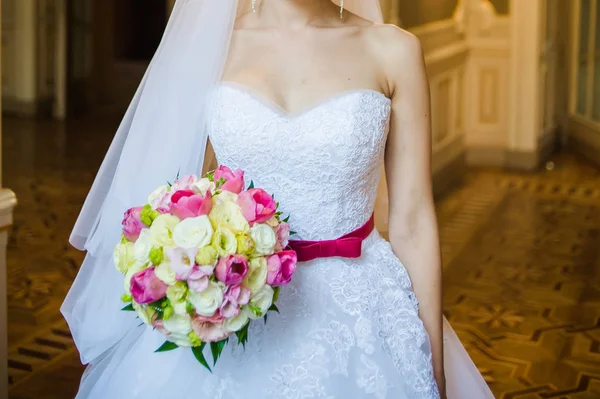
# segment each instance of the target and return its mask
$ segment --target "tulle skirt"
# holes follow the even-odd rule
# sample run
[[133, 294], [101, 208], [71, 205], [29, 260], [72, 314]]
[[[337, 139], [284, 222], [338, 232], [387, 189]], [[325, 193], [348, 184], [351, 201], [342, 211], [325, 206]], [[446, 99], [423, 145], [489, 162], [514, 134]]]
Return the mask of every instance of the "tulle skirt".
[[[251, 323], [248, 342], [245, 349], [232, 339], [211, 374], [198, 363], [190, 350], [181, 348], [170, 352], [153, 353], [166, 340], [160, 333], [145, 325], [130, 329], [119, 342], [92, 362], [84, 374], [77, 398], [100, 399], [153, 399], [206, 398], [214, 399], [313, 398], [387, 398], [402, 399], [439, 398], [432, 370], [429, 340], [418, 314], [418, 304], [412, 290], [407, 271], [392, 251], [389, 244], [375, 232], [363, 243], [363, 256], [359, 259], [319, 259], [300, 266], [292, 283], [282, 290], [279, 302], [280, 314], [270, 314], [266, 324], [260, 319]], [[444, 321], [445, 364], [448, 399], [492, 399], [493, 395], [448, 323]]]

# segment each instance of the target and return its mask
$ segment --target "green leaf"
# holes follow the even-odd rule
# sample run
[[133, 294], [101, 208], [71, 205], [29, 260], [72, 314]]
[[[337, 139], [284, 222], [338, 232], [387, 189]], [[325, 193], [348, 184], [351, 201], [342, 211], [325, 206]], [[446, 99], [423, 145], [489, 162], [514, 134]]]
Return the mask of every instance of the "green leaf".
[[193, 354], [200, 364], [204, 366], [208, 371], [212, 373], [212, 371], [207, 362], [204, 356], [203, 351], [206, 345], [206, 343], [202, 343], [200, 346], [194, 347], [192, 349]]
[[235, 333], [238, 339], [239, 344], [241, 344], [245, 349], [245, 345], [248, 339], [248, 330], [249, 324], [248, 322], [242, 329]]
[[288, 215], [283, 221], [283, 222], [288, 223], [290, 218], [290, 215]]
[[290, 237], [291, 235], [295, 235], [298, 233], [294, 231], [290, 231]]
[[213, 171], [206, 173], [206, 179], [207, 177], [210, 181], [214, 182], [214, 171]]
[[253, 189], [255, 188], [254, 183], [255, 182], [251, 181], [249, 186], [248, 189], [248, 190]]
[[180, 177], [180, 174], [181, 168], [179, 168], [177, 173], [176, 177], [177, 181]]
[[279, 310], [275, 304], [271, 304], [273, 305], [269, 308], [269, 311], [274, 311], [278, 313], [279, 313]]
[[279, 287], [274, 287], [274, 292], [273, 301], [274, 303], [278, 301], [279, 296], [281, 288], [281, 287], [277, 286]]
[[216, 342], [211, 342], [210, 345], [211, 352], [213, 359], [213, 368], [216, 363], [218, 359], [219, 354], [218, 351], [218, 346]]
[[264, 317], [264, 323], [266, 324], [267, 323], [268, 315], [269, 314], [265, 314]]
[[166, 352], [171, 351], [178, 348], [179, 346], [176, 344], [172, 342], [168, 341], [166, 341], [161, 347], [156, 350], [155, 349], [155, 353]]
[[125, 311], [135, 311], [135, 310], [132, 305], [133, 304], [129, 304], [120, 310]]
[[211, 348], [211, 352], [213, 357], [213, 367], [215, 366], [217, 362], [220, 357], [223, 350], [228, 341], [228, 339], [226, 339], [221, 341], [213, 343], [210, 344]]

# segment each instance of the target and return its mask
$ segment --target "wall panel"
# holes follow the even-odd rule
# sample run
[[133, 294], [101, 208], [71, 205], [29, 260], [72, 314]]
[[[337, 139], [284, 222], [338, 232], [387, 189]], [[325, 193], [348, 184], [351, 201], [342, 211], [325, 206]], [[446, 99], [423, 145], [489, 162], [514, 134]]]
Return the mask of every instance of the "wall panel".
[[404, 28], [411, 28], [437, 21], [445, 20], [451, 18], [459, 0], [422, 0], [418, 1], [412, 0], [399, 0], [398, 8], [400, 21]]

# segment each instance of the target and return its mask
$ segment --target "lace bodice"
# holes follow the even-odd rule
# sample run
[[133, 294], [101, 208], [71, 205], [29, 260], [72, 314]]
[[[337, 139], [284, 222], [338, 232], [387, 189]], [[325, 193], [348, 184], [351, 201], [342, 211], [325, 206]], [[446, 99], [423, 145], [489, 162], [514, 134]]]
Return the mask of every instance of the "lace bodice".
[[253, 180], [257, 186], [275, 194], [285, 215], [291, 214], [291, 222], [300, 239], [316, 240], [336, 238], [362, 225], [372, 215], [379, 181], [390, 116], [390, 100], [380, 93], [372, 90], [358, 90], [346, 91], [317, 103], [298, 112], [288, 113], [275, 104], [247, 88], [234, 83], [223, 83], [218, 90], [213, 105], [210, 129], [210, 138], [219, 163], [245, 170], [247, 181]]

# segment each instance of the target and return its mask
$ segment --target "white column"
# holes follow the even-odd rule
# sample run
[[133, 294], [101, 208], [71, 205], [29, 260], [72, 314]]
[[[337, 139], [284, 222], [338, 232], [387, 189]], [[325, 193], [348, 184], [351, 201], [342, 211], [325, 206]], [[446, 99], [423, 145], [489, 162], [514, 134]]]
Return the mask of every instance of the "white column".
[[67, 7], [66, 0], [56, 0], [56, 15], [55, 19], [56, 33], [56, 42], [55, 46], [56, 50], [55, 65], [55, 98], [53, 106], [53, 116], [57, 119], [65, 119], [67, 112], [67, 70], [68, 66], [67, 55]]
[[539, 68], [541, 24], [542, 20], [543, 0], [510, 0], [511, 22], [511, 46], [512, 54], [510, 66], [509, 108], [509, 126], [508, 149], [515, 152], [536, 152], [538, 148], [538, 138], [541, 127], [539, 92]]
[[17, 103], [24, 106], [33, 106], [37, 99], [36, 64], [36, 13], [35, 0], [18, 0], [15, 5], [15, 43], [13, 56], [16, 57], [10, 62], [15, 62], [13, 69], [15, 74], [14, 79], [14, 98]]
[[391, 24], [400, 25], [399, 10], [399, 0], [380, 0], [382, 12], [384, 17], [384, 21]]

